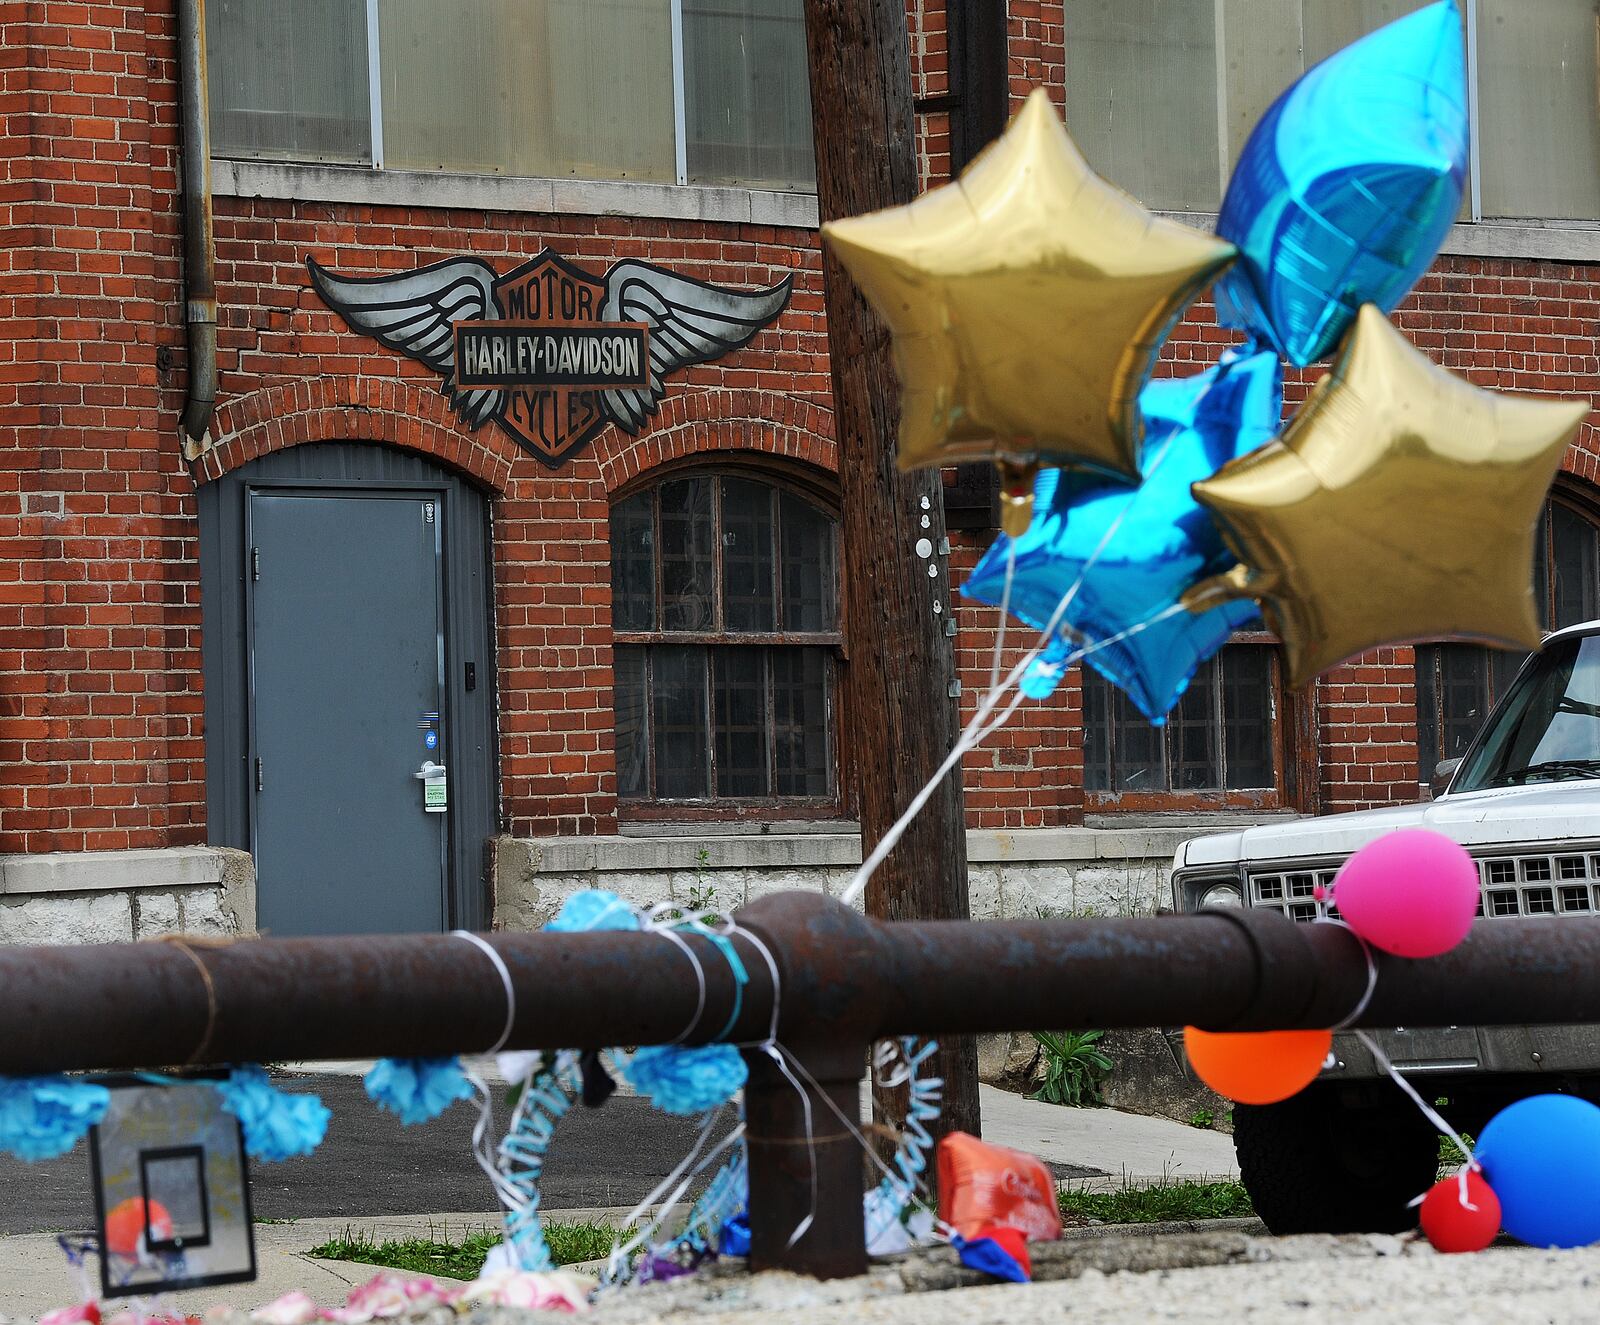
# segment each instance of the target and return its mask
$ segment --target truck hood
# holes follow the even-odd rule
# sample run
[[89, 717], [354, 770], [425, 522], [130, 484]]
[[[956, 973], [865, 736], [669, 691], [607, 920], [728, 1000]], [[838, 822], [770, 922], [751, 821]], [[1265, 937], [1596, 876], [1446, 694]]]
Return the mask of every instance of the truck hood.
[[1471, 848], [1600, 837], [1600, 783], [1599, 779], [1491, 789], [1446, 796], [1428, 803], [1285, 821], [1192, 839], [1179, 847], [1177, 867], [1320, 857], [1344, 857], [1378, 836], [1395, 829], [1424, 826], [1438, 831]]

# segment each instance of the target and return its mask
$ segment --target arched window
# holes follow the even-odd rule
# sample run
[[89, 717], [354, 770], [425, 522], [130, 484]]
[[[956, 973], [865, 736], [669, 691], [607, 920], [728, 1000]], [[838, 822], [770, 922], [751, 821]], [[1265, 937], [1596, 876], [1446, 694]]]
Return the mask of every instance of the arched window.
[[[1494, 704], [1521, 666], [1527, 654], [1460, 644], [1421, 645], [1416, 649], [1419, 770], [1420, 780], [1427, 782], [1440, 761], [1462, 755]], [[1600, 524], [1595, 507], [1578, 490], [1561, 487], [1553, 493], [1540, 520], [1535, 544], [1535, 587], [1542, 628], [1552, 630], [1600, 617]]]
[[746, 470], [675, 473], [619, 501], [610, 511], [618, 794], [625, 811], [766, 813], [785, 805], [801, 816], [830, 813], [838, 808], [835, 660], [840, 646], [837, 525], [813, 494]]

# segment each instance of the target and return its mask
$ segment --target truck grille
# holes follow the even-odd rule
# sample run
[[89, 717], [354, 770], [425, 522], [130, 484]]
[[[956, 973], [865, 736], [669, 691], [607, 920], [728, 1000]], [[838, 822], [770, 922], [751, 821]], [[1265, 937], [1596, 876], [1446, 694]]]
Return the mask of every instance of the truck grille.
[[[1587, 852], [1492, 855], [1477, 859], [1481, 887], [1479, 914], [1492, 918], [1520, 916], [1600, 913], [1600, 853]], [[1277, 909], [1297, 921], [1314, 920], [1318, 910], [1312, 891], [1317, 885], [1330, 886], [1337, 868], [1309, 868], [1250, 874], [1249, 878], [1249, 904]]]
[[1325, 888], [1331, 884], [1336, 873], [1334, 868], [1253, 874], [1249, 878], [1251, 906], [1276, 908], [1298, 922], [1315, 920], [1318, 908], [1312, 891], [1319, 883]]

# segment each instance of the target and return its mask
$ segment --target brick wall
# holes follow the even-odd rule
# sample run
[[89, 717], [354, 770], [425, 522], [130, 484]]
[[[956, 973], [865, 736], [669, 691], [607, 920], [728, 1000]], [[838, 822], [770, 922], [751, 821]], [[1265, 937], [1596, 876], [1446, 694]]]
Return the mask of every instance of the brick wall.
[[[1585, 264], [1443, 256], [1392, 317], [1397, 326], [1432, 358], [1480, 387], [1600, 400], [1600, 270]], [[1418, 771], [1415, 664], [1412, 648], [1380, 648], [1324, 675], [1319, 685], [1319, 749], [1324, 809], [1353, 809], [1413, 801], [1429, 770]], [[1177, 330], [1164, 357], [1179, 372], [1212, 362], [1229, 335], [1214, 325], [1207, 304], [1198, 308]], [[1600, 428], [1591, 416], [1565, 459], [1564, 470], [1591, 483], [1600, 471]], [[1286, 379], [1286, 408], [1298, 407], [1322, 369], [1291, 372]]]
[[4, 671], [0, 846], [16, 851], [169, 845], [203, 838], [199, 694], [190, 681], [199, 661], [194, 529], [188, 483], [161, 412], [158, 358], [173, 296], [157, 275], [158, 256], [175, 227], [160, 214], [172, 190], [172, 116], [157, 68], [159, 51], [171, 41], [171, 19], [136, 2], [0, 4], [4, 69], [7, 238], [4, 410], [12, 460], [3, 508], [7, 526], [0, 664]]
[[[815, 235], [770, 227], [221, 198], [217, 203], [221, 401], [212, 429], [220, 444], [193, 476], [180, 457], [176, 428], [184, 386], [173, 22], [169, 2], [0, 0], [0, 236], [0, 431], [8, 456], [0, 512], [0, 851], [43, 851], [187, 844], [205, 839], [195, 485], [267, 451], [312, 440], [369, 439], [420, 450], [470, 474], [493, 494], [504, 829], [520, 835], [608, 831], [615, 826], [606, 519], [611, 495], [668, 459], [751, 448], [829, 472], [835, 466]], [[351, 333], [308, 289], [304, 258], [367, 274], [469, 252], [507, 269], [547, 245], [596, 270], [633, 255], [731, 285], [795, 278], [792, 306], [744, 352], [674, 378], [656, 423], [637, 440], [611, 429], [554, 479], [495, 428], [463, 431], [426, 370]], [[1587, 395], [1596, 390], [1600, 271], [1570, 264], [1445, 258], [1397, 317], [1426, 351], [1485, 386]], [[1417, 784], [1412, 652], [1392, 647], [1329, 673], [1320, 690], [1322, 793], [1331, 808], [1413, 799]], [[1072, 678], [1048, 702], [1027, 702], [1013, 724], [965, 762], [973, 824], [1011, 829], [1071, 822], [1082, 814], [1081, 692]], [[1062, 4], [1012, 0], [1012, 99], [1040, 80], [1063, 85]], [[944, 3], [908, 0], [916, 94], [944, 91]], [[954, 603], [965, 716], [986, 682], [995, 612]], [[1201, 307], [1177, 331], [1161, 370], [1186, 373], [1211, 362], [1227, 339]], [[917, 145], [927, 179], [949, 173], [948, 123], [926, 116]], [[1568, 468], [1592, 480], [1600, 466], [1600, 438], [1589, 424]], [[959, 582], [988, 539], [956, 534], [951, 567]], [[1291, 380], [1291, 400], [1303, 399], [1308, 377]]]
[[[832, 471], [834, 462], [818, 257], [813, 234], [756, 226], [694, 225], [597, 217], [502, 216], [225, 199], [218, 201], [217, 236], [222, 407], [212, 430], [224, 443], [206, 467], [216, 473], [265, 451], [314, 439], [374, 439], [416, 447], [472, 474], [495, 493], [494, 546], [502, 788], [507, 830], [520, 836], [614, 831], [616, 807], [611, 682], [608, 510], [611, 493], [670, 458], [725, 449], [755, 449]], [[611, 428], [554, 476], [493, 425], [468, 434], [454, 421], [430, 371], [351, 332], [306, 284], [305, 257], [347, 273], [404, 270], [467, 251], [505, 272], [548, 245], [598, 274], [621, 256], [644, 258], [704, 280], [745, 286], [795, 278], [790, 307], [744, 351], [674, 377], [653, 427], [636, 439]]]

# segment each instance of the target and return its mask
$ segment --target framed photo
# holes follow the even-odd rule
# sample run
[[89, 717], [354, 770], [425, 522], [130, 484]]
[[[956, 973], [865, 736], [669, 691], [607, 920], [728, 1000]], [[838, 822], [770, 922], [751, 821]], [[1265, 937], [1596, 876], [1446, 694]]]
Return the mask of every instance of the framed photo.
[[218, 1092], [204, 1083], [151, 1084], [129, 1076], [104, 1080], [112, 1099], [103, 1120], [91, 1130], [91, 1159], [101, 1253], [101, 1291], [106, 1298], [250, 1281], [256, 1277], [248, 1166], [238, 1120], [223, 1110]]

